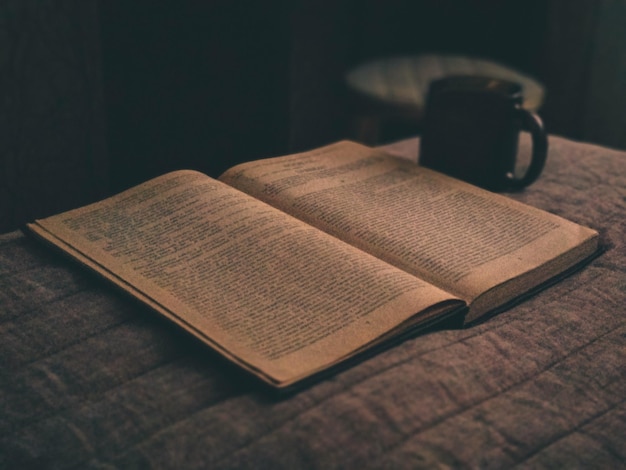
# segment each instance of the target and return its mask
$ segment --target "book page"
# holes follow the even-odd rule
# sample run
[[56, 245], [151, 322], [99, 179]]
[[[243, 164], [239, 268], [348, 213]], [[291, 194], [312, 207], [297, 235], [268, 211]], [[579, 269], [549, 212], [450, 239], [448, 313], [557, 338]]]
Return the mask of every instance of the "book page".
[[38, 221], [31, 229], [136, 296], [227, 356], [272, 383], [289, 383], [335, 363], [413, 321], [414, 313], [423, 312], [415, 321], [423, 321], [441, 312], [440, 304], [452, 299], [451, 295], [424, 282], [232, 188], [197, 172], [180, 171], [163, 176], [99, 203]]
[[[476, 316], [532, 286], [580, 256], [577, 247], [582, 244], [582, 251], [593, 250], [592, 244], [584, 242], [595, 238], [595, 232], [558, 217], [486, 191], [376, 150], [351, 142], [341, 142], [311, 152], [241, 164], [226, 172], [220, 179], [273, 205], [406, 271], [438, 285], [470, 302], [478, 301], [470, 309]], [[477, 299], [501, 283], [504, 289]], [[538, 269], [553, 259], [551, 269]], [[523, 276], [533, 270], [533, 276]]]

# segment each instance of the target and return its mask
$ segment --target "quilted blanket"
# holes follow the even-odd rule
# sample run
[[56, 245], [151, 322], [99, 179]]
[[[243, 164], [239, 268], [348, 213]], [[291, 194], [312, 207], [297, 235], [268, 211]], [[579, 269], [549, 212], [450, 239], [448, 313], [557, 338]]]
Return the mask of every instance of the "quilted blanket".
[[[551, 136], [548, 163], [540, 179], [524, 191], [509, 196], [599, 230], [606, 252], [582, 270], [515, 307], [471, 328], [438, 331], [420, 335], [300, 392], [281, 398], [270, 394], [249, 377], [157, 315], [62, 256], [18, 232], [0, 235], [0, 468], [159, 468], [170, 469], [217, 468], [319, 469], [374, 468], [626, 468], [626, 152], [619, 151]], [[389, 151], [409, 157], [417, 155], [418, 140], [412, 139], [389, 146]]]

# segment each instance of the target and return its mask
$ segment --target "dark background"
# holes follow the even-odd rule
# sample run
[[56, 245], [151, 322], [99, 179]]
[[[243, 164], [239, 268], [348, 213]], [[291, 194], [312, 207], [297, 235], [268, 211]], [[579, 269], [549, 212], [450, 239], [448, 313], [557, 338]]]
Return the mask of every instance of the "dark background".
[[615, 0], [359, 0], [229, 1], [99, 0], [0, 0], [0, 145], [0, 232], [10, 230], [29, 220], [84, 204], [166, 171], [178, 168], [196, 168], [216, 177], [229, 166], [242, 161], [298, 151], [350, 136], [351, 110], [342, 79], [348, 69], [367, 60], [391, 55], [443, 52], [472, 55], [492, 59], [534, 76], [545, 85], [548, 94], [540, 112], [550, 133], [626, 149], [626, 97], [622, 90], [626, 79], [626, 2]]

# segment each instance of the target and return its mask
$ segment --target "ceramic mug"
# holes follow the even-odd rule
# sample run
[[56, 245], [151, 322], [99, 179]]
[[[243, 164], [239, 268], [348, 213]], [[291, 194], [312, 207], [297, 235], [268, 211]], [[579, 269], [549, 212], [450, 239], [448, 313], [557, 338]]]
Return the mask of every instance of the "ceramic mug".
[[[433, 82], [429, 88], [421, 136], [419, 160], [420, 164], [493, 191], [521, 190], [534, 182], [540, 175], [545, 163], [548, 145], [547, 136], [541, 120], [536, 114], [523, 108], [522, 86], [516, 83], [496, 78], [473, 76], [450, 76]], [[530, 132], [532, 139], [532, 152], [530, 164], [522, 177], [515, 176], [519, 137], [521, 130]]]

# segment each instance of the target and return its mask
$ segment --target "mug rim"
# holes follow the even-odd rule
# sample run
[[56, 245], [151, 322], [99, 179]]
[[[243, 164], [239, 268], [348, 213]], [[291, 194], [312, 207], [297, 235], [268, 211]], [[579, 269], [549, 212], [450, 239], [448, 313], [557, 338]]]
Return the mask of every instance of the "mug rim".
[[431, 81], [429, 92], [465, 92], [463, 93], [473, 92], [480, 93], [491, 92], [514, 99], [522, 97], [522, 86], [520, 83], [505, 79], [486, 75], [452, 75]]

